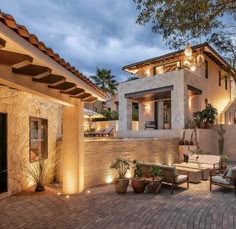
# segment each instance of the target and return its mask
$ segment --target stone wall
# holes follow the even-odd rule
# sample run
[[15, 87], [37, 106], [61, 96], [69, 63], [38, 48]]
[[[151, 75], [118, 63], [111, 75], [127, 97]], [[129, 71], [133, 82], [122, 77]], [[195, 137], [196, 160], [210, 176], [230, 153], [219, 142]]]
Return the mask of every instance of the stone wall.
[[54, 157], [56, 149], [56, 141], [60, 134], [61, 124], [61, 114], [62, 110], [61, 106], [55, 103], [49, 102], [41, 98], [28, 93], [23, 92], [3, 86], [0, 86], [0, 112], [7, 114], [7, 119], [8, 141], [7, 145], [8, 161], [8, 194], [14, 193], [30, 185], [30, 181], [26, 179], [22, 172], [21, 163], [29, 163], [29, 117], [35, 117], [44, 118], [48, 120], [48, 154], [49, 158]]
[[[85, 154], [85, 188], [105, 183], [110, 181], [117, 176], [116, 172], [111, 170], [110, 167], [111, 162], [116, 158], [124, 158], [132, 160], [136, 159], [139, 161], [144, 161], [156, 163], [160, 163], [171, 164], [178, 161], [178, 139], [170, 139], [168, 140], [160, 139], [109, 139], [107, 140], [85, 140], [85, 148], [84, 146]], [[128, 174], [130, 176], [132, 175]]]

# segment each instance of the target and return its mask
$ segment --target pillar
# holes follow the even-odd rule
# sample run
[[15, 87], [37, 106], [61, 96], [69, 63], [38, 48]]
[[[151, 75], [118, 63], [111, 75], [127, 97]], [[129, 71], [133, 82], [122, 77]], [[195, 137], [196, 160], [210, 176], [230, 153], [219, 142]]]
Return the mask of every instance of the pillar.
[[122, 131], [132, 130], [132, 99], [121, 98], [123, 99], [119, 101], [119, 130]]
[[82, 102], [78, 101], [76, 105], [72, 106], [63, 106], [63, 135], [62, 150], [63, 156], [62, 160], [63, 186], [63, 194], [72, 194], [77, 193], [83, 191], [84, 187], [84, 144], [83, 125], [84, 117], [83, 106]]

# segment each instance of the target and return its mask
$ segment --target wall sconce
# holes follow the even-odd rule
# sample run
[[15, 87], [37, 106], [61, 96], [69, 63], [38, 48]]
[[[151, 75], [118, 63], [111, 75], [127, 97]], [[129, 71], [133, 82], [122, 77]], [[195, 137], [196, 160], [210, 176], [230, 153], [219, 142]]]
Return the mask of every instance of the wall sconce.
[[144, 72], [145, 76], [148, 77], [150, 76], [150, 69], [146, 69]]
[[150, 105], [148, 103], [147, 106], [146, 104], [144, 108], [145, 110], [146, 115], [150, 110]]

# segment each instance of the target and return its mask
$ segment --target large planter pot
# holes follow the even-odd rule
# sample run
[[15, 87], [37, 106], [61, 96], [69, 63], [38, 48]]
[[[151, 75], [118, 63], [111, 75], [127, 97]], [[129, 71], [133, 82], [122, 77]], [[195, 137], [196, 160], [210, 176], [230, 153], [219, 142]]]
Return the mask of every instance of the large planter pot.
[[127, 192], [127, 189], [129, 184], [129, 180], [128, 178], [124, 178], [122, 179], [116, 178], [114, 181], [114, 185], [117, 193], [119, 194], [123, 194]]
[[170, 123], [164, 123], [164, 129], [170, 129]]
[[131, 183], [134, 191], [136, 193], [144, 193], [144, 192], [147, 182], [145, 178], [133, 178]]
[[149, 193], [158, 193], [160, 191], [161, 187], [161, 180], [159, 179], [153, 181], [152, 179], [148, 181], [147, 185]]

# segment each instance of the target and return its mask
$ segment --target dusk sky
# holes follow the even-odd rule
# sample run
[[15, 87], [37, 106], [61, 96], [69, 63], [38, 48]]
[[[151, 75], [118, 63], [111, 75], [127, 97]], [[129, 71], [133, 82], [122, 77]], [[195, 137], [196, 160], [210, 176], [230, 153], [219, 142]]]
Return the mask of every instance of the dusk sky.
[[157, 56], [168, 53], [168, 48], [157, 34], [152, 33], [149, 26], [140, 26], [135, 23], [138, 12], [135, 5], [132, 0], [50, 0], [43, 0], [39, 1], [31, 0], [1, 0], [0, 5], [1, 11], [12, 15], [18, 23], [26, 26], [29, 32], [37, 35], [39, 39], [44, 42], [46, 46], [50, 47], [62, 57], [81, 72], [88, 77], [96, 73], [96, 67], [111, 69], [113, 75], [117, 76], [116, 80], [119, 82], [126, 80], [129, 75], [120, 69], [125, 65]]

